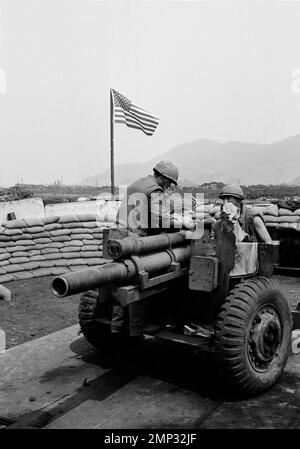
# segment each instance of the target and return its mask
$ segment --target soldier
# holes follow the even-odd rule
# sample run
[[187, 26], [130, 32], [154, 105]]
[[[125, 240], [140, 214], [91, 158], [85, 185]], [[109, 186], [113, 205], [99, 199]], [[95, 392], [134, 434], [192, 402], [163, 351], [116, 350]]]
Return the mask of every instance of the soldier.
[[[195, 226], [190, 222], [180, 221], [169, 208], [167, 198], [166, 189], [170, 187], [172, 183], [176, 186], [179, 174], [178, 169], [171, 161], [161, 161], [153, 167], [153, 174], [139, 179], [129, 186], [119, 208], [116, 220], [117, 229], [111, 229], [108, 238], [123, 238], [129, 235], [136, 235], [137, 238], [156, 234], [166, 231], [178, 231], [181, 226], [187, 229], [191, 229]], [[141, 339], [147, 310], [147, 299], [128, 305], [129, 319], [129, 334], [132, 341]], [[124, 331], [126, 320], [125, 309], [118, 305], [114, 305], [112, 314], [111, 331], [115, 336], [121, 335]]]
[[114, 238], [124, 237], [132, 233], [141, 236], [147, 236], [160, 233], [164, 230], [170, 231], [175, 230], [182, 226], [188, 230], [194, 224], [183, 223], [178, 216], [174, 215], [168, 204], [168, 195], [166, 191], [172, 184], [177, 185], [178, 175], [178, 169], [171, 161], [161, 161], [153, 167], [153, 174], [139, 179], [129, 186], [119, 208], [116, 220], [117, 230], [112, 230], [109, 237]]
[[237, 185], [225, 185], [218, 196], [223, 200], [223, 204], [221, 207], [221, 213], [225, 214], [229, 218], [236, 224], [235, 229], [235, 233], [239, 241], [257, 242], [258, 241], [266, 243], [272, 243], [272, 240], [266, 227], [261, 213], [253, 209], [245, 207], [243, 190]]

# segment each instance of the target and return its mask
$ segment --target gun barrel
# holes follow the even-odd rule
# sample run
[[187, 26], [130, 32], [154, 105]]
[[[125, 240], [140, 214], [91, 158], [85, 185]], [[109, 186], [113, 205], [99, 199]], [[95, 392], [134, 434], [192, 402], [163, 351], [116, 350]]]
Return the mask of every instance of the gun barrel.
[[[130, 259], [105, 264], [97, 268], [88, 268], [64, 275], [55, 277], [52, 282], [51, 288], [54, 295], [58, 297], [63, 297], [86, 291], [91, 289], [98, 288], [109, 285], [122, 285], [130, 283], [138, 274], [138, 268], [135, 262]], [[165, 271], [170, 267], [171, 263], [175, 261], [185, 266], [190, 257], [191, 246], [174, 248], [172, 252], [167, 250], [161, 252], [147, 255], [140, 257], [140, 261], [145, 271], [152, 275]]]
[[107, 250], [110, 257], [115, 260], [128, 257], [132, 255], [135, 255], [147, 253], [154, 251], [159, 251], [185, 244], [185, 231], [173, 233], [163, 233], [156, 235], [140, 238], [137, 236], [129, 236], [122, 239], [110, 239], [107, 244]]

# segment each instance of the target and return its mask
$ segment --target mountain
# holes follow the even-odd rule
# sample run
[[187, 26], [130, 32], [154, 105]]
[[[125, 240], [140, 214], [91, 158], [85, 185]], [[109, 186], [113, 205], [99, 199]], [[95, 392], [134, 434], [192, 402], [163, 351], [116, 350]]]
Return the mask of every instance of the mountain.
[[[152, 173], [152, 168], [159, 160], [170, 160], [178, 166], [180, 173], [179, 184], [187, 186], [199, 185], [210, 181], [248, 185], [255, 184], [300, 184], [300, 133], [281, 141], [270, 144], [231, 142], [222, 143], [211, 140], [201, 139], [188, 143], [183, 143], [155, 158], [143, 163], [122, 164], [115, 166], [115, 185], [130, 184], [139, 176], [143, 176]], [[85, 179], [79, 183], [82, 185], [110, 185], [110, 169]]]

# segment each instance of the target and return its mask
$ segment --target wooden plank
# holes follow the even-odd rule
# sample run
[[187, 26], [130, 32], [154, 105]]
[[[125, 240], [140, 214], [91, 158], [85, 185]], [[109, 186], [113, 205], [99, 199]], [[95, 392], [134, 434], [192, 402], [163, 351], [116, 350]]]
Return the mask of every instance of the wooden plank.
[[[97, 352], [84, 338], [78, 336], [79, 326], [75, 325], [62, 330], [12, 348], [0, 355], [0, 415], [15, 419], [27, 413], [40, 409], [66, 395], [74, 392], [82, 383], [85, 378], [94, 379], [107, 371], [96, 362]], [[89, 358], [89, 362], [84, 361], [81, 354]], [[96, 361], [93, 363], [93, 356]]]

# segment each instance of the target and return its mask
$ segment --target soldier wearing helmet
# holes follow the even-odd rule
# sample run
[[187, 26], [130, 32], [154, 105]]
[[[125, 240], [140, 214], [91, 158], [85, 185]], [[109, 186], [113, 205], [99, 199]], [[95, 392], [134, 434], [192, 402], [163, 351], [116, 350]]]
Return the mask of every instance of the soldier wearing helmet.
[[177, 185], [179, 173], [177, 168], [171, 161], [159, 161], [153, 168], [153, 174], [139, 179], [132, 184], [127, 189], [127, 193], [124, 197], [119, 208], [116, 220], [118, 231], [118, 235], [115, 233], [110, 237], [121, 238], [131, 233], [141, 236], [146, 236], [160, 233], [164, 228], [169, 232], [174, 229], [178, 230], [179, 226], [176, 218], [170, 210], [167, 202], [168, 196], [165, 191], [173, 184]]
[[244, 201], [244, 196], [243, 191], [239, 185], [225, 185], [218, 196], [223, 200], [223, 204], [221, 207], [221, 214], [232, 221], [235, 225], [235, 233], [238, 241], [243, 241], [254, 242], [258, 241], [266, 243], [272, 243], [272, 240], [264, 223], [263, 217], [261, 213], [245, 206]]
[[[153, 174], [139, 179], [132, 184], [127, 189], [127, 193], [123, 198], [117, 214], [116, 221], [117, 229], [111, 229], [108, 238], [123, 238], [129, 235], [139, 237], [157, 234], [164, 231], [178, 230], [176, 217], [169, 208], [167, 200], [168, 196], [165, 191], [173, 184], [177, 185], [179, 173], [177, 168], [171, 161], [160, 161], [153, 168]], [[133, 303], [128, 306], [129, 322], [129, 335], [131, 340], [138, 339], [142, 336], [145, 318], [147, 311], [147, 299]], [[118, 305], [114, 305], [113, 308], [111, 324], [111, 331], [114, 336], [116, 342], [124, 331], [127, 322], [126, 309]], [[163, 225], [167, 223], [167, 227]]]

